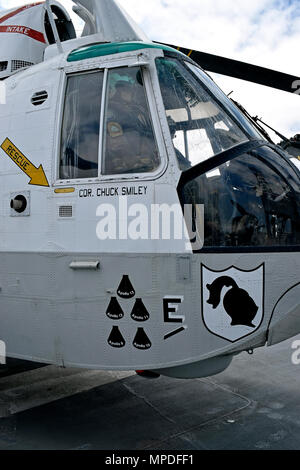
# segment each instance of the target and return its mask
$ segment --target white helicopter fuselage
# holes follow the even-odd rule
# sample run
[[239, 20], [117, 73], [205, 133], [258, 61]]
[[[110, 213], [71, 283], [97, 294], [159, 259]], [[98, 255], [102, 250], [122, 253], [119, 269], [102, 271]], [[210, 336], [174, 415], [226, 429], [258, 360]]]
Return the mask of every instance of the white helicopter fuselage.
[[[155, 206], [181, 206], [178, 189], [182, 173], [178, 165], [159, 84], [155, 60], [164, 56], [164, 47], [151, 45], [122, 52], [70, 61], [70, 50], [6, 78], [6, 105], [0, 105], [1, 184], [0, 291], [0, 334], [6, 345], [8, 356], [53, 364], [100, 369], [137, 370], [148, 369], [179, 377], [205, 376], [217, 373], [229, 365], [233, 356], [242, 351], [281, 341], [300, 332], [299, 309], [299, 282], [300, 262], [297, 250], [287, 252], [206, 251], [194, 253], [187, 237], [151, 238], [151, 216], [141, 237], [135, 236], [133, 222], [143, 207], [149, 215]], [[153, 172], [107, 175], [102, 174], [100, 169], [97, 177], [61, 179], [60, 171], [61, 147], [67, 77], [99, 71], [103, 74], [103, 104], [109, 70], [120, 68], [141, 67], [160, 163]], [[207, 286], [213, 284], [217, 276], [229, 276], [252, 296], [257, 307], [254, 325], [231, 325], [221, 316], [216, 320], [208, 304], [209, 294]], [[101, 238], [100, 229], [103, 225], [103, 214], [110, 208], [115, 211], [117, 223], [108, 228], [116, 233], [116, 237]], [[81, 39], [69, 41], [69, 49], [73, 51], [83, 46]], [[26, 201], [26, 209], [21, 213], [15, 210], [21, 195]], [[177, 223], [186, 226], [182, 213]], [[99, 162], [104, 148], [99, 145]], [[36, 173], [41, 165], [44, 175]], [[137, 316], [133, 311], [142, 304]], [[99, 142], [104, 140], [103, 126]], [[124, 221], [127, 217], [128, 222], [124, 233]], [[102, 103], [102, 120], [105, 111]], [[39, 96], [42, 102], [36, 105]]]

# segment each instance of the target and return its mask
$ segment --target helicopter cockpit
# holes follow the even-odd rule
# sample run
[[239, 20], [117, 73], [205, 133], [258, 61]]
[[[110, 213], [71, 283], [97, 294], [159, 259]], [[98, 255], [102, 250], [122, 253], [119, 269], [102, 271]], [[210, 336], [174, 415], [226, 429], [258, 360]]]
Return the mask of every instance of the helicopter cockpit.
[[[103, 150], [101, 169], [101, 175], [111, 175], [137, 173], [150, 173], [159, 167], [160, 161], [147, 92], [144, 82], [142, 69], [138, 67], [121, 67], [108, 70], [105, 90], [103, 90], [104, 71], [74, 74], [68, 77], [64, 109], [61, 146], [60, 179], [94, 178], [98, 176], [99, 141], [102, 136]], [[185, 170], [195, 166], [213, 156], [249, 140], [261, 137], [218, 88], [213, 86], [205, 73], [191, 63], [182, 64], [178, 59], [165, 57], [156, 60], [156, 64], [161, 91], [171, 135], [180, 170]], [[101, 133], [101, 125], [102, 100], [104, 116], [103, 137]], [[218, 94], [219, 101], [214, 97]]]
[[[190, 203], [205, 206], [205, 237], [204, 250], [215, 250], [238, 249], [242, 247], [253, 247], [265, 250], [300, 245], [300, 195], [298, 178], [293, 167], [285, 163], [282, 155], [264, 146], [264, 139], [237, 110], [226, 97], [201, 69], [191, 63], [168, 58], [160, 58], [156, 60], [160, 84], [171, 134], [180, 169], [185, 173], [178, 188], [182, 205]], [[260, 149], [236, 155], [221, 163], [218, 155], [252, 140], [259, 140], [263, 143]], [[216, 162], [205, 172], [205, 162], [210, 159]]]
[[[265, 250], [300, 245], [300, 193], [296, 170], [275, 147], [271, 149], [269, 144], [200, 67], [173, 54], [156, 58], [156, 69], [167, 120], [179, 169], [184, 173], [179, 186], [179, 196], [182, 204], [205, 205], [205, 249], [221, 250], [253, 247]], [[112, 68], [108, 70], [104, 85], [104, 71], [93, 71], [69, 75], [67, 84], [61, 142], [60, 179], [65, 180], [136, 174], [152, 174], [161, 164], [146, 87], [141, 66]], [[256, 142], [253, 149], [248, 146]], [[229, 151], [227, 159], [222, 157]], [[245, 151], [239, 150], [244, 144]]]

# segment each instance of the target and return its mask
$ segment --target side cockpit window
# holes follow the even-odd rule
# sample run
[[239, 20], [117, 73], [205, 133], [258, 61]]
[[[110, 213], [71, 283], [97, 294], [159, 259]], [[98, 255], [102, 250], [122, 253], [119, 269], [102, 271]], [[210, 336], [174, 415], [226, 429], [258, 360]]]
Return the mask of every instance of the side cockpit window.
[[104, 122], [103, 160], [102, 173], [104, 175], [129, 174], [140, 173], [150, 173], [154, 171], [158, 168], [160, 161], [144, 84], [142, 74], [139, 67], [133, 67], [131, 68], [119, 68], [113, 69], [108, 72], [108, 78], [107, 95]]
[[300, 195], [299, 182], [293, 169], [287, 164], [274, 152], [267, 148], [263, 148], [259, 151], [265, 158], [247, 154], [229, 161], [209, 172], [198, 176], [185, 184], [183, 192], [184, 203], [195, 204], [203, 204], [205, 215], [204, 225], [205, 239], [204, 248], [235, 248], [246, 247], [275, 248], [300, 246]]
[[184, 171], [220, 153], [248, 140], [248, 135], [237, 123], [230, 112], [216, 100], [214, 94], [209, 91], [206, 86], [196, 79], [191, 70], [183, 65], [179, 60], [171, 58], [157, 58], [156, 63], [161, 91], [174, 148], [180, 169]]
[[[104, 71], [76, 74], [68, 77], [67, 82], [62, 124], [60, 154], [59, 179], [64, 180], [88, 179], [104, 176], [154, 172], [160, 166], [160, 159], [156, 140], [146, 91], [140, 67], [124, 67], [107, 70], [107, 81], [104, 79]], [[102, 92], [105, 81], [105, 93]], [[105, 99], [102, 104], [102, 98], [105, 94]]]
[[94, 178], [98, 176], [98, 166], [99, 144], [101, 103], [103, 81], [103, 72], [94, 72], [75, 75], [68, 77], [62, 127], [59, 175], [60, 179], [71, 179]]

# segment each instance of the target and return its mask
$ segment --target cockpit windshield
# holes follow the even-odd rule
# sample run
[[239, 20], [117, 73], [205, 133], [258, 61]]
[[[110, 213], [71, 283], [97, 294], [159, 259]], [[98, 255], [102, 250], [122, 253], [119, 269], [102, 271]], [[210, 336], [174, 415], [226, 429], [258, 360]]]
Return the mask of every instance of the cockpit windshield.
[[[208, 87], [212, 85], [205, 82], [205, 78], [201, 80], [200, 75], [202, 71], [188, 62], [186, 67], [179, 60], [171, 58], [158, 58], [156, 62], [161, 90], [169, 126], [180, 169], [186, 170], [204, 161], [213, 156], [239, 144], [248, 141], [250, 137], [262, 138], [248, 125], [242, 126], [245, 119], [235, 116], [231, 109], [232, 103], [224, 96], [218, 96]], [[217, 91], [221, 94], [217, 86]]]

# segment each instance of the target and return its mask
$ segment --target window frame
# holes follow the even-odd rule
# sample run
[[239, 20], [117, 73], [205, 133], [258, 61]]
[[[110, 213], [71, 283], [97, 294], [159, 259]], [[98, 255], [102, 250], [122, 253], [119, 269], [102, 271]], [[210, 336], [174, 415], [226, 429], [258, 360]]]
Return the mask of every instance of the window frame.
[[[153, 75], [156, 71], [155, 66], [155, 60], [158, 55], [149, 50], [149, 66], [139, 62], [139, 56], [131, 53], [129, 56], [120, 58], [117, 61], [116, 58], [104, 61], [98, 58], [95, 65], [95, 61], [86, 60], [81, 63], [64, 67], [63, 74], [63, 80], [57, 111], [58, 118], [56, 135], [57, 137], [57, 143], [55, 151], [56, 158], [54, 187], [59, 187], [69, 185], [83, 185], [95, 183], [102, 183], [112, 181], [117, 183], [127, 181], [148, 181], [157, 179], [161, 177], [167, 169], [168, 163], [167, 153], [162, 131], [161, 126], [158, 107], [161, 104], [156, 102], [155, 94], [154, 90], [155, 82]], [[124, 67], [130, 68], [135, 66], [140, 67], [143, 79], [145, 93], [151, 120], [159, 158], [160, 164], [153, 172], [109, 175], [102, 175], [103, 161], [104, 154], [103, 149], [104, 126], [108, 81], [108, 72], [113, 69]], [[98, 172], [98, 177], [93, 177], [70, 179], [61, 179], [59, 176], [60, 168], [62, 133], [67, 86], [69, 77], [79, 75], [97, 72], [104, 72], [103, 83], [99, 135]]]

